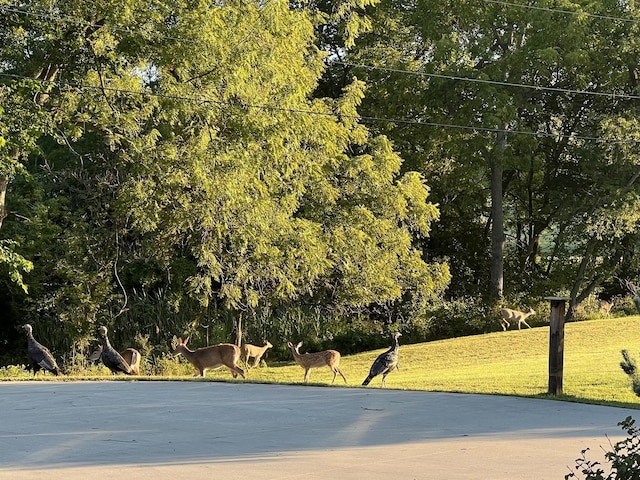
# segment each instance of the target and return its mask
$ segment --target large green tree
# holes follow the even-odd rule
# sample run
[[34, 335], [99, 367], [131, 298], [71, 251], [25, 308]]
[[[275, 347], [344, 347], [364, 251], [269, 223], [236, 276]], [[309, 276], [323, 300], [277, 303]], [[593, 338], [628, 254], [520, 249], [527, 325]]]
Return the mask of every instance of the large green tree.
[[357, 73], [369, 86], [363, 110], [365, 116], [389, 119], [372, 127], [388, 135], [406, 160], [405, 167], [424, 172], [442, 212], [441, 221], [424, 246], [451, 258], [454, 296], [467, 293], [501, 295], [501, 264], [504, 260], [508, 296], [566, 293], [575, 305], [603, 283], [612, 279], [637, 253], [637, 145], [634, 118], [637, 112], [639, 46], [637, 42], [638, 11], [634, 3], [621, 2], [543, 1], [533, 5], [494, 1], [412, 2], [385, 0], [371, 14], [373, 21], [372, 33], [362, 36], [345, 57], [335, 59], [334, 71]]
[[177, 309], [186, 297], [195, 298], [205, 307], [213, 302], [238, 313], [277, 303], [285, 306], [304, 303], [351, 308], [405, 301], [417, 309], [441, 294], [449, 279], [446, 264], [426, 263], [414, 240], [428, 236], [439, 210], [429, 200], [424, 178], [415, 172], [400, 173], [402, 162], [385, 136], [373, 135], [358, 122], [358, 107], [364, 96], [364, 84], [353, 78], [336, 99], [311, 99], [324, 67], [324, 53], [314, 45], [315, 32], [325, 17], [278, 0], [251, 3], [233, 2], [223, 5], [185, 1], [150, 4], [133, 0], [115, 2], [43, 1], [1, 4], [0, 83], [15, 94], [3, 98], [2, 109], [12, 102], [21, 107], [14, 112], [33, 128], [16, 130], [29, 135], [29, 148], [19, 145], [13, 158], [25, 161], [34, 181], [9, 184], [7, 203], [22, 206], [35, 223], [7, 222], [1, 233], [8, 238], [19, 238], [29, 254], [38, 256], [31, 279], [40, 285], [22, 305], [36, 321], [46, 313], [61, 318], [74, 339], [92, 330], [95, 322], [113, 322], [118, 315], [144, 325], [156, 319], [133, 319], [127, 309], [132, 290], [168, 289]]

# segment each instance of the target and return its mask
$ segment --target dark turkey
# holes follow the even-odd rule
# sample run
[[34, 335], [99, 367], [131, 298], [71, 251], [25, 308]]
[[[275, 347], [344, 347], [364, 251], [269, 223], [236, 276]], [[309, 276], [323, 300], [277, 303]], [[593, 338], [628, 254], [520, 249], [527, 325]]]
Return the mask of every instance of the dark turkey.
[[34, 375], [41, 369], [59, 375], [62, 373], [57, 364], [54, 357], [48, 349], [33, 338], [32, 327], [30, 324], [25, 324], [22, 328], [26, 331], [27, 335], [28, 349], [28, 355]]
[[[141, 356], [138, 350], [132, 348], [128, 348], [119, 352], [125, 361], [130, 367], [132, 375], [139, 375], [139, 371], [141, 359]], [[96, 364], [100, 362], [102, 358], [103, 346], [101, 345], [87, 357], [89, 361]]]
[[372, 379], [379, 375], [382, 375], [382, 387], [386, 386], [385, 385], [386, 376], [394, 369], [398, 368], [398, 351], [399, 347], [398, 338], [402, 335], [398, 332], [395, 332], [392, 336], [394, 342], [390, 349], [378, 356], [372, 365], [368, 377], [363, 381], [362, 385], [365, 386], [369, 384]]
[[130, 375], [132, 374], [131, 367], [124, 359], [121, 354], [112, 347], [107, 336], [107, 329], [105, 326], [101, 326], [98, 331], [102, 337], [102, 353], [101, 358], [104, 365], [111, 370], [113, 374], [120, 372]]

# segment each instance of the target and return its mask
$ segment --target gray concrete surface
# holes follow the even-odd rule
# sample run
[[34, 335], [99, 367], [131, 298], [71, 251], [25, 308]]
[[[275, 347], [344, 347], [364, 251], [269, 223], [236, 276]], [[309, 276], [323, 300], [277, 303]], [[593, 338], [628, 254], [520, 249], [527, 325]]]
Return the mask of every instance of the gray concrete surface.
[[144, 480], [207, 479], [482, 479], [562, 479], [584, 448], [590, 447], [589, 458], [602, 459], [602, 447], [610, 451], [610, 444], [624, 437], [617, 423], [630, 415], [640, 420], [636, 410], [511, 397], [400, 391], [359, 388], [335, 388], [203, 382], [24, 382], [0, 383], [0, 479], [87, 479], [92, 478]]

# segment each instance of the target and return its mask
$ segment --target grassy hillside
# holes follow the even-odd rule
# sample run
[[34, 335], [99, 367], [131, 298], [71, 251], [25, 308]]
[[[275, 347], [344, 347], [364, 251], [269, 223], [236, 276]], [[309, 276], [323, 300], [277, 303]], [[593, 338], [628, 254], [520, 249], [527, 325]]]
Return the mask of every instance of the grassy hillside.
[[[548, 365], [549, 327], [500, 332], [413, 345], [400, 345], [400, 371], [395, 371], [387, 377], [387, 388], [475, 393], [502, 394], [526, 396], [545, 396], [548, 388]], [[640, 399], [631, 391], [629, 379], [619, 367], [621, 359], [620, 351], [625, 348], [640, 362], [640, 316], [597, 320], [566, 324], [565, 333], [563, 390], [564, 398], [617, 404], [623, 403], [640, 408]], [[302, 382], [303, 370], [295, 365], [252, 369], [248, 375], [249, 380], [273, 382]], [[384, 350], [343, 357], [341, 366], [351, 385], [360, 385], [375, 357]], [[310, 381], [316, 383], [331, 382], [332, 374], [328, 368], [311, 370]], [[381, 386], [379, 376], [368, 388]], [[214, 372], [216, 376], [228, 376], [227, 372]], [[335, 385], [343, 383], [339, 376]]]

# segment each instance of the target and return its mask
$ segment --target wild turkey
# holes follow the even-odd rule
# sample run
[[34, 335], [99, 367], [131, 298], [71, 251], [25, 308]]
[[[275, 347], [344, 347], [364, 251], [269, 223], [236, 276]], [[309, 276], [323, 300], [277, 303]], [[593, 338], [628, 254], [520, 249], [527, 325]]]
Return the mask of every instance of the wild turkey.
[[369, 384], [372, 379], [379, 375], [382, 375], [382, 387], [385, 387], [385, 383], [386, 377], [393, 369], [398, 368], [398, 351], [399, 347], [398, 338], [402, 335], [398, 332], [395, 332], [392, 336], [394, 343], [390, 348], [390, 349], [378, 356], [372, 365], [368, 377], [363, 381], [362, 385], [365, 386]]
[[104, 325], [99, 328], [100, 335], [102, 336], [102, 353], [101, 358], [104, 365], [111, 370], [113, 374], [120, 372], [130, 375], [132, 374], [131, 368], [127, 362], [124, 359], [121, 354], [112, 347], [107, 336], [107, 329]]
[[[133, 348], [128, 348], [119, 352], [125, 361], [130, 367], [132, 375], [139, 375], [139, 373], [141, 358], [139, 351]], [[93, 363], [97, 364], [101, 361], [103, 349], [104, 348], [101, 344], [99, 347], [88, 356], [88, 360]]]
[[62, 373], [57, 364], [54, 357], [48, 349], [33, 338], [32, 327], [30, 324], [25, 324], [22, 328], [26, 331], [28, 344], [28, 354], [34, 375], [41, 369], [55, 374], [56, 376]]

